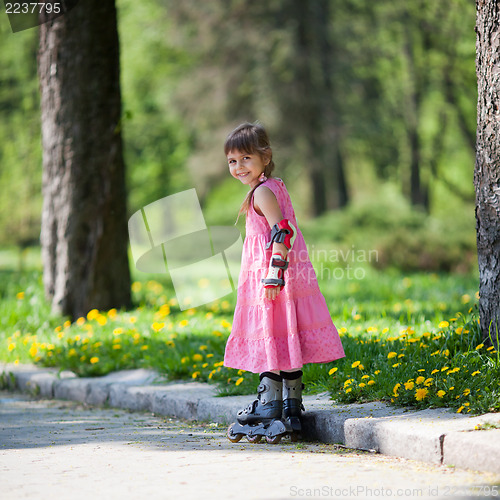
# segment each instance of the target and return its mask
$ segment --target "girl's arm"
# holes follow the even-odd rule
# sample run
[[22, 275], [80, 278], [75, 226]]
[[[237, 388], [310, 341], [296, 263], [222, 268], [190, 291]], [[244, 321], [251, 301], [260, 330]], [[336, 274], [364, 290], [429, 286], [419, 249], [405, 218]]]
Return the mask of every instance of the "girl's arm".
[[[277, 200], [273, 192], [265, 186], [259, 186], [254, 192], [254, 207], [257, 212], [262, 214], [266, 219], [271, 228], [282, 220], [283, 216]], [[272, 253], [281, 253], [285, 259], [286, 258], [288, 251], [287, 247], [282, 243], [273, 242]], [[280, 287], [278, 286], [273, 288], [266, 288], [265, 291], [266, 298], [275, 299], [280, 291]]]

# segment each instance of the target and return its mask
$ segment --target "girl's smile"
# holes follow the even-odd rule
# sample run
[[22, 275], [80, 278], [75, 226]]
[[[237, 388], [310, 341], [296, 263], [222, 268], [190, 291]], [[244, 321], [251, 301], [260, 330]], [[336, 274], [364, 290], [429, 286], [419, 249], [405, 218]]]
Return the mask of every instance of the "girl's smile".
[[231, 175], [242, 182], [243, 184], [248, 185], [252, 188], [256, 186], [259, 182], [258, 179], [266, 167], [263, 160], [259, 154], [255, 153], [250, 154], [235, 150], [229, 152], [227, 156], [229, 168]]

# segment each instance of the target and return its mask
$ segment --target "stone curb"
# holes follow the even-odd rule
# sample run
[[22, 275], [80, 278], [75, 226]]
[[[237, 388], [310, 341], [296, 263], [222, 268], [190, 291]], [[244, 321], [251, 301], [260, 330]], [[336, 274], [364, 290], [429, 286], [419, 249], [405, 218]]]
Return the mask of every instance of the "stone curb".
[[[373, 451], [391, 456], [422, 461], [438, 465], [445, 465], [500, 474], [500, 414], [493, 413], [472, 417], [441, 409], [414, 411], [391, 407], [380, 402], [348, 405], [333, 405], [327, 394], [304, 397], [305, 412], [303, 420], [304, 438], [312, 440], [341, 444], [349, 448]], [[133, 411], [149, 411], [159, 415], [226, 424], [233, 422], [236, 412], [249, 402], [249, 396], [217, 397], [214, 386], [203, 383], [179, 381], [166, 383], [157, 372], [143, 369], [118, 371], [102, 377], [80, 378], [72, 373], [26, 365], [0, 364], [0, 375], [5, 387], [49, 398], [66, 399], [98, 406], [106, 405]], [[475, 430], [477, 424], [497, 424], [499, 428], [488, 430]]]

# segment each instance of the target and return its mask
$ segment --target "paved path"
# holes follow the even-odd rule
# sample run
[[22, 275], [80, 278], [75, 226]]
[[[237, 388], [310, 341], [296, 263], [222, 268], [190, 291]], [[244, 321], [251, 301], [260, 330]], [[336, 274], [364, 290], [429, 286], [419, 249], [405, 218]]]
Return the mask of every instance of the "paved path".
[[202, 424], [155, 416], [149, 413], [89, 407], [73, 401], [33, 399], [25, 394], [0, 392], [0, 499], [107, 499], [215, 499], [358, 498], [493, 498], [499, 497], [500, 476], [487, 473], [472, 472], [445, 466], [437, 466], [375, 454], [350, 451], [331, 444], [283, 442], [275, 446], [264, 443], [253, 445], [243, 440], [237, 444], [230, 443], [225, 437], [226, 427], [215, 424]]

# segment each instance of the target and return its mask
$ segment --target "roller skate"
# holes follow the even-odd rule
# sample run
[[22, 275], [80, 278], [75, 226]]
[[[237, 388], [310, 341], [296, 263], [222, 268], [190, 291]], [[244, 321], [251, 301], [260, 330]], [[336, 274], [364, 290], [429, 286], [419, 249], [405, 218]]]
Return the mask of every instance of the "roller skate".
[[283, 420], [287, 428], [291, 429], [290, 436], [291, 441], [294, 442], [298, 440], [301, 436], [302, 429], [301, 420], [302, 411], [306, 411], [302, 403], [302, 391], [304, 387], [302, 380], [302, 371], [298, 371], [296, 372], [281, 372], [283, 379]]
[[257, 399], [245, 408], [239, 411], [237, 415], [237, 422], [233, 423], [229, 428], [227, 434], [228, 439], [234, 443], [239, 442], [245, 435], [250, 443], [258, 443], [264, 436], [269, 444], [276, 444], [280, 442], [282, 436], [290, 432], [291, 428], [287, 427], [281, 419], [283, 408], [283, 383], [280, 375], [268, 372], [266, 372], [260, 375], [260, 383], [257, 390], [258, 394]]

